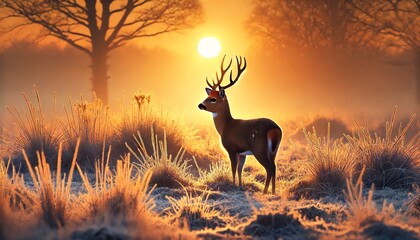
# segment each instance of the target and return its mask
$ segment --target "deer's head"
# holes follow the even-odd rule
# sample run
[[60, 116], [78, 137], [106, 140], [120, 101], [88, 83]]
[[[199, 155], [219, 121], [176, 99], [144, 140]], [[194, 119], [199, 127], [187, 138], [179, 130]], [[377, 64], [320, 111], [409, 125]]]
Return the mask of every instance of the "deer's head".
[[[230, 69], [232, 62], [232, 58], [227, 66], [228, 67], [224, 68], [224, 63], [225, 55], [222, 60], [221, 65], [221, 71], [220, 78], [216, 71], [216, 82], [213, 80], [211, 85], [207, 78], [206, 79], [207, 84], [211, 88], [205, 88], [206, 92], [208, 96], [203, 102], [198, 105], [199, 109], [204, 110], [215, 113], [222, 111], [227, 105], [225, 90], [226, 89], [234, 85], [238, 81], [240, 76], [246, 68], [246, 59], [241, 57], [236, 57], [237, 66], [238, 70], [237, 71], [237, 75], [235, 79], [233, 79], [232, 74], [232, 69], [230, 75], [230, 83], [224, 86], [220, 86], [226, 73]], [[216, 89], [219, 88], [219, 90]]]

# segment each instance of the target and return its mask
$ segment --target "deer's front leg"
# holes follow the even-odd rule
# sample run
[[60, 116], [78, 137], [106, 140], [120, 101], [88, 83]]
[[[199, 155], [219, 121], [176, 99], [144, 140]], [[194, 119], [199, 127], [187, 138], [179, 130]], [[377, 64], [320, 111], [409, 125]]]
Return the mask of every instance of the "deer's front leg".
[[237, 162], [238, 166], [237, 169], [239, 181], [239, 186], [242, 187], [242, 172], [246, 158], [246, 155], [241, 155], [237, 154], [238, 164]]
[[237, 162], [237, 153], [235, 152], [229, 152], [229, 159], [230, 157], [232, 171], [233, 183], [236, 184], [236, 178]]

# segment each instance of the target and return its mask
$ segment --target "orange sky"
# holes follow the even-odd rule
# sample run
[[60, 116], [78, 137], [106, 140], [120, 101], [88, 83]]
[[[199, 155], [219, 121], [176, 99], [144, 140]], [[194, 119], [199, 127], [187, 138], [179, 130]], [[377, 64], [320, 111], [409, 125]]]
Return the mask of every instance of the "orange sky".
[[[174, 58], [180, 59], [190, 67], [192, 71], [184, 69], [178, 69], [181, 71], [169, 71], [172, 75], [162, 73], [157, 77], [149, 77], [151, 84], [143, 84], [144, 80], [131, 84], [139, 86], [135, 89], [131, 88], [116, 88], [121, 91], [115, 91], [110, 93], [114, 100], [129, 96], [138, 89], [143, 89], [143, 91], [152, 93], [157, 101], [167, 105], [177, 105], [176, 107], [182, 110], [192, 107], [183, 103], [192, 101], [186, 97], [193, 97], [194, 101], [198, 103], [204, 96], [205, 76], [212, 78], [218, 68], [220, 58], [210, 59], [205, 59], [197, 53], [197, 45], [199, 40], [206, 36], [212, 36], [217, 37], [220, 41], [222, 46], [222, 50], [221, 54], [236, 55], [245, 55], [250, 45], [246, 32], [244, 29], [244, 23], [250, 11], [250, 0], [232, 1], [214, 0], [212, 1], [202, 1], [204, 12], [204, 22], [193, 29], [189, 29], [179, 32], [175, 32], [151, 38], [144, 38], [132, 41], [128, 45], [133, 45], [141, 48], [145, 47], [168, 54]], [[112, 63], [112, 56], [119, 55], [118, 49], [116, 53], [112, 53], [110, 63], [110, 81], [111, 91], [115, 89], [111, 86], [119, 85], [118, 74], [113, 74], [113, 66], [118, 64]], [[31, 84], [16, 84], [13, 92], [19, 99], [22, 91], [30, 92], [32, 84], [37, 82], [36, 76]], [[136, 62], [141, 62], [143, 59], [132, 59], [131, 63], [123, 65], [131, 65], [131, 69], [125, 68], [121, 71], [128, 74], [132, 73], [129, 77], [136, 79]], [[22, 78], [33, 76], [33, 71], [38, 72], [42, 71], [40, 67], [28, 68], [28, 74], [15, 72], [13, 77]], [[52, 90], [62, 92], [70, 91], [73, 95], [78, 95], [77, 86], [62, 91], [58, 85]], [[187, 85], [190, 95], [180, 94], [178, 93], [183, 90], [177, 86], [184, 86], [183, 91]], [[85, 86], [81, 86], [80, 93], [87, 95], [86, 85], [89, 85], [88, 78]], [[168, 79], [173, 78], [173, 89], [168, 91]], [[162, 59], [153, 62], [159, 66], [159, 62], [168, 62]], [[50, 41], [47, 39], [42, 45], [49, 45]], [[57, 81], [58, 79], [51, 75], [51, 81]], [[177, 98], [178, 104], [171, 100], [172, 97]], [[29, 33], [33, 30], [27, 29], [23, 32]], [[157, 65], [155, 71], [162, 72]], [[83, 72], [89, 73], [88, 69], [82, 69]], [[39, 87], [40, 91], [43, 91], [42, 83]], [[52, 84], [45, 87], [49, 91]], [[206, 114], [200, 114], [198, 116], [205, 116]], [[43, 64], [51, 64], [49, 61]], [[11, 104], [5, 100], [7, 105]], [[45, 75], [38, 78], [45, 78]], [[74, 77], [80, 78], [77, 74]], [[121, 62], [120, 58], [116, 62]]]
[[[152, 94], [157, 96], [162, 103], [166, 105], [172, 105], [181, 111], [190, 112], [193, 110], [194, 114], [188, 117], [201, 121], [211, 122], [212, 119], [208, 113], [196, 112], [196, 105], [206, 97], [204, 89], [206, 87], [205, 78], [211, 79], [215, 77], [216, 70], [219, 70], [220, 62], [221, 57], [225, 54], [229, 57], [233, 57], [236, 55], [246, 56], [252, 45], [252, 41], [247, 32], [245, 23], [252, 9], [251, 0], [213, 0], [211, 1], [202, 1], [204, 12], [204, 22], [193, 29], [185, 30], [179, 33], [171, 33], [159, 36], [155, 38], [139, 39], [136, 44], [150, 48], [162, 48], [167, 50], [177, 58], [182, 58], [184, 63], [188, 65], [183, 69], [179, 69], [177, 76], [166, 76], [163, 79], [155, 81], [155, 86], [148, 88], [139, 87], [146, 91], [151, 90]], [[199, 55], [197, 51], [197, 45], [200, 39], [207, 36], [212, 36], [218, 38], [222, 46], [220, 56], [213, 59], [206, 59]], [[168, 81], [164, 80], [173, 77], [175, 85], [169, 93], [162, 95], [162, 89], [167, 88]], [[242, 112], [242, 117], [247, 117], [245, 112]], [[233, 98], [231, 101], [236, 102]]]
[[[221, 41], [222, 53], [230, 57], [237, 55], [248, 57], [248, 68], [236, 85], [226, 91], [234, 117], [243, 118], [269, 117], [281, 122], [310, 114], [317, 115], [325, 113], [352, 116], [368, 113], [389, 116], [396, 105], [409, 114], [415, 112], [412, 82], [414, 78], [413, 66], [397, 68], [377, 62], [355, 60], [354, 66], [347, 69], [340, 66], [327, 74], [321, 75], [319, 73], [335, 64], [309, 60], [307, 56], [300, 60], [292, 59], [287, 54], [273, 52], [268, 49], [258, 49], [255, 38], [246, 32], [246, 21], [252, 9], [252, 0], [202, 0], [204, 11], [204, 22], [193, 29], [146, 39], [140, 39], [112, 53], [109, 59], [110, 91], [111, 103], [116, 105], [124, 97], [129, 100], [138, 89], [151, 94], [157, 103], [161, 103], [167, 108], [179, 110], [187, 119], [200, 123], [212, 123], [211, 114], [199, 110], [197, 106], [206, 96], [204, 89], [206, 87], [205, 78], [212, 79], [219, 68], [221, 56], [214, 59], [206, 59], [200, 56], [196, 50], [198, 42], [204, 36], [215, 36]], [[53, 91], [57, 92], [59, 110], [66, 102], [67, 94], [71, 93], [73, 99], [77, 99], [80, 92], [89, 99], [90, 79], [89, 58], [71, 47], [59, 50], [47, 45], [45, 49], [37, 49], [32, 46], [16, 46], [0, 55], [0, 78], [1, 92], [0, 101], [2, 105], [19, 106], [23, 101], [21, 95], [22, 91], [32, 93], [32, 83], [37, 85], [45, 102], [52, 99]], [[8, 114], [3, 111], [2, 115]]]
[[197, 54], [196, 49], [197, 44], [200, 39], [206, 36], [213, 36], [219, 39], [223, 47], [222, 52], [228, 54], [245, 54], [251, 44], [250, 39], [245, 30], [245, 22], [251, 11], [251, 0], [209, 0], [207, 1], [201, 1], [204, 9], [204, 22], [193, 29], [184, 30], [182, 33], [171, 33], [166, 35], [162, 35], [155, 38], [141, 39], [138, 41], [141, 46], [156, 47], [163, 47], [180, 54], [186, 55]]

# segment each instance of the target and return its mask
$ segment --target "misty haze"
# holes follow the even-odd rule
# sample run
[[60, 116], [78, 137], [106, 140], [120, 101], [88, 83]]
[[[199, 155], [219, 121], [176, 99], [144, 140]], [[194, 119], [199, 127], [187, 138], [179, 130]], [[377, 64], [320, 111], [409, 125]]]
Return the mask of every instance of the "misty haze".
[[417, 0], [389, 0], [373, 1], [353, 0], [229, 1], [173, 0], [33, 1], [0, 0], [0, 239], [92, 239], [96, 238], [129, 239], [336, 239], [420, 239], [420, 121], [418, 116], [420, 105], [420, 6]]

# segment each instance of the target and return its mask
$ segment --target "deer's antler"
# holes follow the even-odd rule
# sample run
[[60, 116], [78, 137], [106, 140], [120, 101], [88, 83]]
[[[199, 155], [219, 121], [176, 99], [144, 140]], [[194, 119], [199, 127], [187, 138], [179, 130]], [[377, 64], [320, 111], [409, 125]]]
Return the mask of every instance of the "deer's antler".
[[[232, 76], [232, 72], [231, 70], [230, 77], [230, 83], [224, 86], [220, 86], [219, 84], [219, 87], [226, 89], [232, 86], [238, 81], [240, 76], [244, 71], [245, 70], [247, 65], [246, 64], [246, 58], [239, 57], [239, 59], [236, 55], [236, 59], [238, 70], [238, 72], [236, 77], [233, 81]], [[242, 68], [242, 63], [244, 63], [243, 67]], [[243, 58], [243, 62], [242, 60]]]
[[226, 55], [224, 55], [224, 56], [221, 63], [221, 74], [219, 79], [218, 72], [216, 72], [216, 82], [213, 80], [211, 85], [207, 78], [206, 77], [206, 81], [208, 85], [212, 90], [216, 90], [218, 86], [220, 88], [226, 89], [234, 85], [239, 79], [241, 75], [245, 70], [247, 65], [245, 57], [241, 57], [235, 56], [238, 70], [237, 75], [235, 79], [233, 79], [233, 72], [231, 69], [230, 76], [230, 83], [224, 86], [219, 85], [222, 83], [224, 76], [231, 66], [232, 62], [232, 58], [229, 64], [225, 69], [224, 66], [224, 62]]
[[212, 90], [216, 90], [218, 86], [219, 87], [222, 82], [225, 74], [228, 70], [230, 67], [232, 63], [232, 58], [229, 64], [225, 69], [224, 66], [224, 62], [226, 55], [224, 55], [224, 56], [221, 63], [221, 74], [220, 79], [217, 72], [216, 73], [216, 78], [217, 82], [215, 84], [214, 80], [212, 80], [213, 84], [210, 84], [207, 78], [206, 77], [206, 81], [208, 85]]

